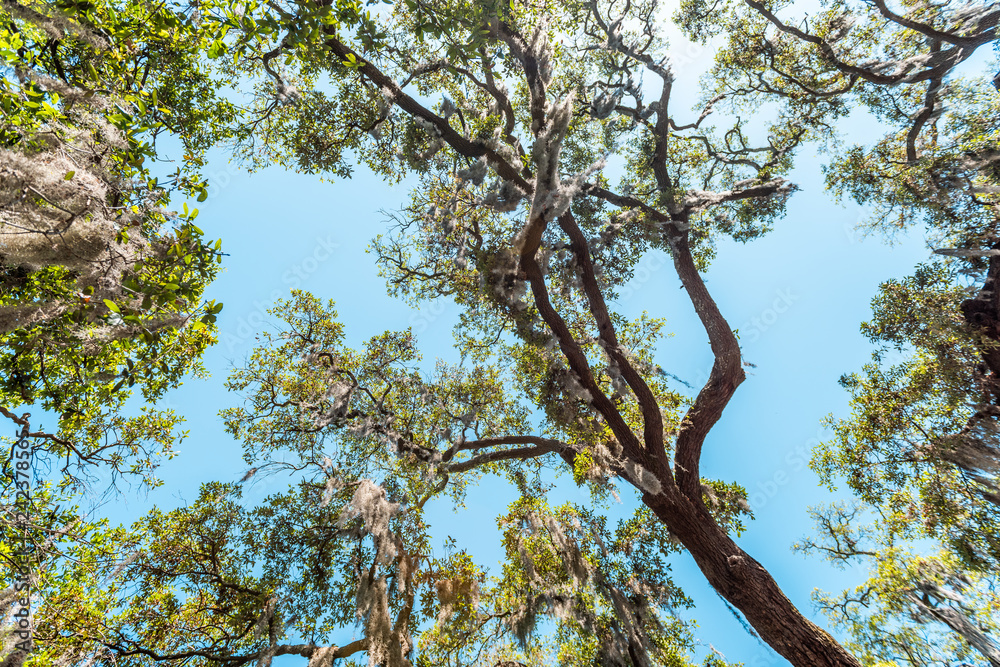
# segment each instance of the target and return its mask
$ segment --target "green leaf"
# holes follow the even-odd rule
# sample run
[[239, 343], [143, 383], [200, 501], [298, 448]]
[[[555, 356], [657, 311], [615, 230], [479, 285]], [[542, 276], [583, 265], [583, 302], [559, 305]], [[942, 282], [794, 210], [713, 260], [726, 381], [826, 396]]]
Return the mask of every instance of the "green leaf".
[[220, 57], [225, 51], [225, 45], [221, 39], [216, 39], [210, 46], [207, 51], [207, 54], [210, 59], [216, 59]]
[[120, 307], [112, 301], [108, 299], [104, 299], [103, 301], [108, 308], [110, 310], [115, 313], [121, 314]]

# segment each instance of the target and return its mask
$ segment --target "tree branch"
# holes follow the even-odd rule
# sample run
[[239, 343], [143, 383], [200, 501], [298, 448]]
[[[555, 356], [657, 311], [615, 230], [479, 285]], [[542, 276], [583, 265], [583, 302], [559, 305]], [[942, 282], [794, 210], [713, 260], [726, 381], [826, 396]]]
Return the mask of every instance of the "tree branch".
[[587, 241], [571, 212], [568, 211], [557, 219], [561, 227], [570, 239], [571, 247], [581, 271], [581, 277], [591, 313], [597, 325], [600, 338], [604, 342], [603, 349], [619, 367], [624, 378], [636, 396], [641, 408], [643, 417], [645, 450], [654, 457], [658, 463], [666, 463], [663, 439], [663, 421], [659, 406], [653, 393], [646, 382], [636, 370], [623, 352], [608, 311], [606, 303], [597, 280]]
[[542, 272], [534, 256], [522, 257], [521, 268], [532, 289], [532, 293], [540, 315], [555, 335], [561, 350], [571, 369], [578, 377], [581, 383], [590, 394], [595, 408], [606, 420], [609, 426], [627, 454], [637, 460], [642, 460], [642, 445], [621, 416], [613, 402], [604, 393], [596, 383], [585, 354], [573, 337], [565, 321], [555, 310], [550, 301]]
[[[505, 436], [490, 438], [482, 438], [477, 440], [467, 441], [457, 447], [456, 452], [461, 451], [470, 451], [492, 447], [506, 445], [514, 445], [529, 444], [544, 447], [551, 447], [555, 449], [570, 449], [570, 445], [560, 441], [544, 437], [527, 435], [529, 436]], [[454, 453], [448, 453], [443, 460], [448, 461], [453, 457]]]
[[[828, 63], [843, 72], [854, 75], [879, 85], [891, 85], [899, 83], [912, 83], [942, 77], [960, 63], [968, 59], [978, 47], [993, 40], [993, 32], [989, 31], [980, 34], [969, 42], [938, 53], [940, 57], [927, 59], [922, 63], [918, 60], [891, 62], [877, 62], [860, 65], [853, 65], [841, 59], [837, 54], [832, 44], [817, 36], [783, 22], [773, 13], [757, 0], [745, 0], [746, 4], [756, 11], [779, 30], [808, 43], [815, 45]], [[880, 74], [876, 68], [882, 69], [896, 64], [898, 72], [890, 74]], [[910, 70], [919, 63], [929, 67], [915, 74], [909, 74]]]
[[870, 0], [878, 9], [883, 17], [897, 24], [920, 33], [936, 41], [948, 43], [958, 46], [969, 46], [976, 47], [996, 38], [996, 27], [1000, 14], [1000, 10], [996, 9], [981, 16], [976, 27], [982, 30], [979, 34], [971, 37], [964, 37], [951, 32], [940, 31], [927, 24], [896, 14], [890, 10], [884, 0]]
[[738, 341], [707, 289], [696, 267], [689, 248], [688, 233], [674, 227], [667, 232], [677, 273], [708, 335], [715, 360], [708, 380], [682, 421], [676, 444], [674, 473], [682, 492], [693, 501], [701, 502], [700, 460], [702, 445], [708, 433], [721, 416], [732, 395], [745, 378]]
[[527, 447], [491, 452], [473, 457], [468, 460], [442, 466], [442, 470], [448, 474], [464, 472], [489, 463], [512, 459], [523, 460], [537, 457], [550, 453], [561, 451], [559, 447], [552, 445], [540, 445], [532, 447]]
[[349, 62], [348, 56], [352, 56], [358, 64], [358, 72], [381, 89], [388, 90], [392, 97], [392, 102], [409, 115], [421, 118], [436, 127], [443, 141], [462, 156], [469, 158], [486, 157], [490, 164], [504, 180], [512, 181], [528, 194], [534, 191], [533, 185], [523, 177], [518, 169], [511, 165], [494, 150], [482, 143], [469, 140], [460, 134], [445, 119], [431, 111], [403, 91], [394, 79], [385, 74], [369, 61], [342, 42], [335, 36], [329, 36], [325, 45], [344, 63]]

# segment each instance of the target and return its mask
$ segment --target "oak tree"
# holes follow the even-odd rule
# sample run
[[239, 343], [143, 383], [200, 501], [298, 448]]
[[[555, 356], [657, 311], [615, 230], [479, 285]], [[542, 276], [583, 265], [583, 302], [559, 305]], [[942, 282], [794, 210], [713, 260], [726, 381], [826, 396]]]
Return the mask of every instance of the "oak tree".
[[[832, 127], [849, 112], [868, 111], [886, 131], [877, 143], [834, 147], [825, 169], [829, 189], [868, 208], [865, 231], [888, 239], [920, 226], [939, 257], [918, 266], [912, 276], [886, 282], [872, 303], [873, 317], [861, 330], [877, 347], [870, 365], [841, 379], [852, 396], [852, 416], [833, 423], [835, 436], [815, 452], [813, 466], [829, 486], [843, 480], [863, 505], [850, 511], [835, 506], [817, 512], [821, 540], [805, 542], [837, 560], [871, 560], [873, 577], [861, 587], [834, 597], [818, 593], [819, 604], [850, 629], [865, 654], [915, 665], [944, 664], [970, 653], [994, 665], [999, 657], [992, 603], [964, 605], [965, 597], [990, 599], [997, 569], [1000, 453], [997, 441], [997, 332], [996, 303], [997, 206], [996, 155], [997, 81], [966, 65], [982, 47], [995, 43], [998, 15], [995, 6], [939, 6], [921, 2], [899, 9], [878, 1], [864, 4], [834, 3], [803, 21], [764, 3], [751, 2], [718, 24], [719, 10], [697, 2], [685, 4], [680, 13], [692, 36], [703, 36], [726, 25], [728, 42], [716, 66], [720, 92], [749, 89], [792, 112], [800, 105], [820, 104]], [[928, 539], [942, 547], [940, 555], [921, 552]]]
[[[687, 664], [692, 630], [670, 612], [690, 602], [668, 573], [671, 553], [687, 550], [715, 589], [775, 651], [796, 665], [858, 665], [876, 659], [926, 664], [989, 652], [990, 622], [970, 623], [995, 603], [978, 601], [996, 553], [992, 431], [996, 332], [992, 326], [992, 208], [995, 131], [982, 81], [958, 82], [953, 73], [977, 48], [995, 41], [995, 8], [833, 3], [801, 23], [768, 3], [683, 2], [675, 20], [695, 39], [726, 38], [698, 109], [692, 114], [671, 104], [674, 78], [654, 1], [508, 3], [404, 0], [372, 12], [353, 0], [197, 4], [210, 76], [238, 88], [244, 107], [235, 121], [206, 129], [208, 137], [226, 137], [252, 168], [277, 163], [306, 172], [344, 178], [359, 161], [389, 180], [415, 179], [409, 205], [392, 215], [392, 231], [372, 244], [393, 294], [413, 302], [447, 296], [463, 308], [455, 337], [464, 364], [423, 371], [412, 332], [387, 332], [352, 350], [332, 305], [302, 292], [275, 306], [283, 330], [268, 336], [229, 383], [247, 402], [224, 412], [228, 429], [244, 444], [250, 479], [286, 473], [294, 484], [257, 507], [242, 507], [240, 485], [209, 484], [193, 506], [150, 515], [129, 534], [86, 524], [64, 555], [37, 617], [47, 657], [125, 663], [270, 664], [277, 655], [300, 655], [316, 665], [363, 658], [371, 665], [501, 664], [630, 665]], [[889, 284], [869, 330], [873, 338], [915, 353], [900, 368], [846, 380], [858, 410], [816, 460], [830, 484], [842, 473], [870, 507], [887, 515], [873, 549], [862, 548], [845, 513], [825, 514], [824, 537], [805, 544], [840, 558], [873, 557], [880, 575], [863, 592], [878, 602], [868, 615], [821, 597], [852, 636], [854, 655], [796, 609], [769, 573], [734, 541], [749, 514], [744, 488], [700, 474], [701, 447], [745, 375], [739, 341], [701, 278], [721, 235], [748, 242], [766, 233], [795, 189], [786, 178], [797, 148], [814, 140], [834, 150], [828, 174], [832, 188], [897, 213], [900, 226], [927, 221], [945, 249], [970, 265], [925, 266], [911, 281]], [[706, 385], [689, 399], [652, 360], [663, 320], [619, 314], [614, 299], [649, 250], [666, 251], [711, 345], [715, 362]], [[435, 556], [424, 508], [432, 497], [457, 501], [487, 473], [505, 477], [521, 496], [500, 518], [506, 556], [501, 575], [492, 577], [463, 550]], [[876, 146], [839, 151], [830, 134], [859, 102], [894, 129]], [[548, 505], [545, 470], [560, 468], [591, 493], [591, 504]], [[943, 626], [955, 649], [945, 656], [915, 641], [903, 615]], [[634, 517], [609, 527], [602, 503], [631, 486], [639, 501]], [[944, 543], [940, 555], [909, 554], [898, 543], [929, 537]], [[362, 637], [339, 647], [335, 632], [357, 620]], [[764, 102], [776, 111], [747, 123], [740, 114]], [[967, 275], [989, 286], [969, 306]]]
[[[200, 71], [197, 26], [174, 8], [110, 3], [19, 3], [12, 0], [0, 5], [0, 49], [6, 74], [0, 81], [0, 364], [0, 411], [15, 422], [17, 405], [56, 414], [56, 428], [36, 428], [31, 434], [39, 455], [59, 467], [63, 483], [81, 488], [99, 466], [153, 483], [157, 457], [170, 452], [179, 416], [154, 408], [155, 400], [190, 371], [199, 371], [201, 354], [214, 339], [210, 326], [222, 305], [204, 301], [202, 293], [217, 271], [222, 244], [206, 242], [186, 202], [181, 213], [168, 209], [171, 195], [205, 200], [207, 184], [198, 174], [205, 150], [215, 138], [210, 129], [232, 116], [232, 105], [215, 95], [220, 83]], [[185, 158], [173, 175], [162, 173], [160, 145], [180, 138]], [[134, 389], [139, 389], [149, 409], [129, 417], [123, 406]]]

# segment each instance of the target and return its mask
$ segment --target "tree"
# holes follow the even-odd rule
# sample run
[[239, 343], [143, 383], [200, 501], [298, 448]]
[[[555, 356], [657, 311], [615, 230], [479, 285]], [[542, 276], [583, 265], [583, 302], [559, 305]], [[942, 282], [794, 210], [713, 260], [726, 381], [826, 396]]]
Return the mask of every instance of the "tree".
[[[211, 325], [222, 304], [202, 301], [203, 290], [217, 272], [221, 243], [207, 244], [186, 202], [182, 214], [166, 210], [172, 193], [205, 200], [207, 183], [196, 174], [214, 126], [232, 115], [232, 105], [215, 96], [219, 84], [198, 70], [199, 47], [197, 26], [175, 9], [101, 3], [19, 3], [12, 1], [0, 4], [0, 49], [8, 75], [0, 81], [0, 155], [3, 165], [0, 175], [0, 342], [0, 411], [15, 422], [14, 407], [31, 406], [58, 414], [58, 429], [33, 431], [39, 455], [60, 461], [63, 482], [81, 487], [97, 465], [153, 483], [157, 456], [170, 453], [179, 416], [151, 408], [158, 397], [190, 371], [198, 372], [200, 355], [213, 340]], [[156, 175], [157, 144], [172, 134], [182, 140], [185, 162], [165, 183]], [[140, 415], [126, 416], [122, 408], [136, 386], [150, 407]]]
[[[701, 281], [697, 263], [706, 261], [712, 232], [750, 238], [762, 232], [793, 188], [777, 175], [789, 167], [791, 151], [815, 129], [809, 114], [778, 118], [760, 145], [752, 145], [739, 121], [721, 136], [701, 126], [712, 107], [687, 125], [670, 114], [671, 74], [658, 49], [653, 5], [633, 3], [618, 10], [586, 3], [504, 9], [493, 6], [414, 2], [395, 8], [395, 19], [349, 16], [350, 6], [262, 12], [231, 27], [243, 33], [226, 64], [271, 77], [276, 95], [260, 99], [263, 138], [254, 153], [265, 158], [281, 138], [276, 132], [296, 122], [290, 158], [304, 170], [342, 171], [345, 149], [360, 147], [373, 168], [391, 177], [415, 170], [423, 180], [403, 221], [407, 233], [378, 245], [390, 280], [403, 292], [452, 295], [468, 312], [463, 352], [480, 361], [489, 357], [475, 341], [495, 339], [516, 364], [510, 384], [545, 415], [546, 438], [493, 427], [483, 452], [456, 467], [560, 455], [576, 468], [578, 456], [628, 480], [642, 492], [645, 505], [693, 555], [712, 584], [779, 653], [797, 662], [852, 665], [854, 660], [790, 604], [767, 572], [733, 542], [705, 505], [698, 463], [703, 440], [743, 377], [738, 341]], [[655, 332], [655, 324], [627, 323], [609, 313], [607, 298], [627, 277], [635, 258], [649, 247], [667, 248], [710, 339], [717, 360], [708, 384], [684, 416], [680, 398], [642, 362], [652, 338], [630, 334], [630, 328]], [[626, 145], [631, 151], [626, 179], [614, 191], [598, 173], [603, 155]], [[394, 424], [398, 447], [428, 461], [447, 452]], [[295, 74], [276, 72], [269, 63], [292, 53], [303, 63], [294, 104], [283, 106]], [[646, 103], [634, 73], [639, 67], [658, 80], [657, 103]], [[423, 97], [447, 93], [433, 111], [399, 83], [414, 84]], [[322, 71], [337, 91], [330, 97], [312, 84]], [[561, 31], [567, 34], [558, 50], [548, 40]], [[521, 87], [512, 95], [503, 92], [504, 79]], [[342, 21], [356, 21], [351, 39]], [[432, 53], [446, 53], [448, 61], [434, 60]]]
[[[155, 406], [157, 399], [189, 372], [200, 372], [200, 356], [213, 341], [214, 320], [222, 305], [202, 299], [204, 290], [217, 271], [222, 245], [206, 243], [186, 202], [182, 214], [167, 210], [171, 195], [205, 199], [207, 184], [196, 174], [213, 127], [231, 115], [232, 106], [214, 95], [219, 85], [197, 69], [201, 50], [194, 25], [171, 7], [120, 3], [0, 2], [0, 233], [0, 410], [29, 444], [29, 461], [15, 460], [13, 446], [0, 471], [0, 549], [5, 575], [26, 565], [14, 558], [13, 548], [23, 540], [36, 561], [25, 573], [33, 591], [47, 590], [60, 576], [66, 549], [96, 526], [65, 504], [80, 501], [78, 493], [90, 489], [96, 472], [110, 473], [113, 485], [121, 475], [152, 486], [160, 456], [172, 456], [181, 417]], [[162, 182], [158, 142], [180, 137], [185, 153], [184, 165]], [[27, 657], [16, 634], [3, 630], [3, 665], [20, 665]], [[31, 463], [38, 474], [28, 514], [20, 517], [23, 466]], [[18, 609], [20, 590], [16, 585], [0, 591], [0, 606], [5, 620]], [[131, 416], [123, 406], [137, 388], [146, 406]], [[28, 413], [15, 414], [26, 408], [53, 416], [57, 429], [47, 428]], [[78, 597], [76, 614], [100, 613]]]
[[1000, 662], [1000, 643], [996, 641], [997, 627], [995, 616], [991, 611], [998, 603], [990, 573], [970, 572], [961, 560], [946, 550], [937, 554], [919, 555], [910, 552], [895, 530], [880, 530], [873, 524], [865, 524], [861, 506], [837, 505], [813, 513], [819, 530], [820, 540], [807, 539], [795, 547], [806, 552], [817, 552], [840, 567], [855, 561], [870, 561], [872, 576], [862, 584], [835, 597], [825, 593], [817, 593], [816, 598], [821, 608], [836, 624], [849, 632], [853, 640], [850, 645], [864, 660], [878, 664], [949, 665], [958, 660], [983, 660], [992, 667]]
[[[888, 236], [923, 224], [937, 254], [956, 259], [926, 262], [910, 277], [885, 283], [873, 303], [873, 317], [861, 330], [879, 347], [862, 373], [843, 376], [842, 383], [852, 394], [852, 416], [834, 422], [835, 438], [815, 452], [814, 467], [831, 487], [840, 479], [880, 518], [873, 545], [856, 553], [857, 527], [849, 524], [859, 515], [834, 506], [819, 512], [825, 554], [874, 560], [872, 581], [835, 599], [820, 593], [820, 604], [850, 629], [866, 655], [924, 665], [955, 660], [938, 633], [925, 641], [918, 628], [936, 622], [960, 656], [974, 650], [993, 665], [997, 659], [996, 638], [983, 637], [978, 627], [993, 628], [989, 604], [973, 609], [958, 601], [973, 580], [979, 593], [994, 586], [998, 554], [998, 497], [997, 391], [996, 264], [997, 186], [995, 170], [997, 90], [981, 77], [959, 77], [960, 66], [980, 47], [995, 41], [998, 16], [995, 7], [941, 7], [916, 2], [904, 13], [878, 1], [862, 7], [836, 2], [804, 23], [778, 16], [777, 8], [750, 1], [741, 16], [720, 24], [718, 12], [701, 3], [686, 3], [680, 14], [691, 34], [702, 37], [723, 24], [730, 40], [717, 65], [722, 91], [751, 89], [791, 111], [801, 104], [820, 104], [831, 120], [840, 117], [854, 105], [866, 108], [886, 126], [887, 134], [875, 145], [837, 148], [825, 173], [832, 192], [871, 208], [867, 229]], [[945, 548], [940, 556], [914, 555], [904, 547], [930, 538]], [[886, 619], [910, 615], [917, 622], [889, 639], [884, 633]], [[748, 37], [760, 48], [745, 49]]]
[[[374, 17], [355, 2], [201, 4], [199, 11], [210, 28], [206, 52], [222, 81], [250, 83], [248, 115], [230, 131], [239, 153], [255, 167], [277, 162], [304, 171], [345, 176], [357, 158], [390, 180], [412, 175], [420, 182], [391, 234], [374, 244], [392, 291], [406, 299], [451, 298], [464, 308], [457, 343], [468, 364], [420, 374], [413, 334], [387, 331], [358, 350], [347, 348], [332, 305], [300, 292], [275, 308], [286, 329], [263, 344], [229, 382], [248, 402], [224, 413], [232, 433], [245, 443], [250, 475], [293, 473], [294, 487], [252, 510], [239, 507], [236, 486], [207, 485], [195, 506], [149, 516], [125, 542], [143, 551], [129, 561], [103, 538], [81, 546], [40, 612], [51, 653], [129, 662], [168, 661], [268, 665], [276, 655], [297, 654], [320, 666], [365, 652], [371, 665], [558, 661], [569, 665], [684, 664], [691, 634], [667, 612], [687, 600], [669, 577], [667, 556], [681, 547], [692, 555], [710, 583], [776, 651], [797, 665], [858, 665], [862, 663], [792, 606], [770, 574], [733, 541], [749, 511], [742, 487], [700, 476], [701, 446], [744, 377], [739, 342], [700, 277], [720, 233], [746, 242], [765, 233], [795, 188], [785, 179], [796, 147], [827, 136], [855, 94], [893, 122], [913, 122], [878, 147], [886, 165], [897, 152], [908, 160], [891, 173], [872, 176], [872, 159], [855, 150], [831, 168], [831, 183], [876, 197], [873, 183], [892, 180], [890, 203], [919, 211], [910, 182], [935, 171], [911, 163], [933, 129], [946, 76], [977, 47], [995, 40], [993, 9], [927, 16], [922, 5], [902, 17], [880, 3], [860, 9], [840, 3], [819, 16], [819, 34], [786, 23], [767, 5], [684, 4], [679, 19], [696, 38], [723, 29], [729, 38], [701, 112], [686, 122], [670, 106], [673, 81], [652, 2], [473, 3], [407, 0]], [[631, 321], [614, 312], [613, 300], [644, 251], [666, 249], [709, 339], [715, 360], [709, 380], [693, 400], [677, 392], [651, 356], [663, 322], [646, 316]], [[456, 499], [482, 474], [504, 474], [522, 495], [502, 521], [508, 558], [502, 576], [489, 581], [464, 552], [432, 559], [422, 512], [427, 499], [444, 494]], [[593, 493], [594, 507], [548, 507], [540, 470], [555, 463]], [[926, 617], [958, 619], [946, 593], [962, 580], [933, 567], [921, 581], [927, 595], [905, 598]], [[620, 479], [634, 488], [642, 504], [634, 517], [612, 529], [597, 510]], [[750, 126], [733, 113], [766, 99], [783, 103], [766, 129]], [[364, 637], [343, 647], [330, 643], [333, 629], [360, 618]], [[81, 589], [112, 616], [103, 628], [94, 614], [77, 614]], [[990, 355], [989, 335], [966, 331], [960, 351]], [[623, 155], [625, 175], [616, 186], [601, 171], [611, 156]], [[919, 400], [949, 401], [948, 393], [932, 389], [906, 397], [908, 409], [923, 409]], [[951, 505], [928, 503], [928, 514], [952, 527]], [[979, 484], [944, 488], [989, 499]], [[716, 108], [725, 112], [722, 131], [706, 124]], [[856, 470], [845, 458], [830, 464], [831, 474]], [[656, 82], [652, 94], [643, 92], [639, 70]], [[891, 441], [880, 432], [865, 440], [880, 448]], [[918, 96], [925, 104], [915, 116], [904, 109]], [[850, 18], [881, 17], [851, 31]], [[912, 479], [889, 479], [896, 487], [911, 493]], [[925, 190], [945, 200], [955, 189]], [[881, 48], [893, 57], [870, 62]], [[947, 457], [927, 457], [939, 469]]]
[[[778, 118], [762, 145], [752, 145], [739, 122], [722, 136], [701, 126], [712, 106], [686, 125], [669, 113], [672, 76], [659, 51], [652, 4], [628, 4], [625, 17], [588, 3], [505, 9], [482, 5], [404, 3], [378, 22], [347, 5], [226, 8], [215, 16], [229, 28], [232, 49], [214, 51], [226, 71], [266, 74], [274, 87], [271, 95], [258, 94], [259, 115], [241, 139], [253, 143], [253, 156], [289, 161], [306, 170], [343, 173], [345, 151], [370, 145], [363, 159], [391, 178], [413, 171], [423, 180], [403, 221], [413, 242], [396, 236], [379, 246], [388, 273], [401, 292], [451, 295], [469, 310], [463, 351], [484, 365], [490, 353], [475, 341], [495, 339], [515, 365], [507, 375], [485, 365], [474, 373], [498, 376], [488, 396], [462, 399], [454, 412], [470, 439], [442, 440], [431, 429], [434, 405], [409, 407], [421, 387], [433, 393], [437, 385], [418, 378], [370, 388], [346, 374], [338, 360], [344, 354], [308, 328], [290, 331], [291, 340], [318, 346], [313, 354], [329, 359], [328, 373], [345, 376], [320, 400], [322, 429], [362, 428], [359, 446], [388, 437], [402, 454], [426, 462], [447, 461], [441, 470], [459, 481], [480, 467], [507, 462], [513, 473], [543, 457], [558, 456], [599, 490], [620, 476], [640, 490], [648, 514], [693, 554], [711, 582], [778, 652], [801, 664], [855, 664], [853, 659], [791, 605], [768, 573], [734, 543], [718, 514], [741, 514], [739, 487], [707, 504], [716, 492], [697, 472], [702, 442], [744, 376], [736, 337], [717, 309], [697, 270], [711, 255], [711, 235], [724, 232], [745, 240], [762, 233], [793, 188], [777, 174], [789, 169], [791, 152], [813, 130], [810, 118]], [[607, 303], [643, 251], [652, 247], [667, 248], [710, 339], [717, 360], [708, 384], [690, 406], [649, 365], [650, 346], [661, 324], [653, 320], [629, 322], [610, 312]], [[655, 645], [656, 629], [626, 620], [649, 615], [608, 588], [617, 621], [635, 629], [621, 639], [619, 659], [641, 660]], [[624, 147], [630, 149], [629, 173], [616, 193], [599, 173], [604, 154]], [[413, 344], [401, 334], [389, 334], [366, 353], [373, 364], [406, 359]], [[300, 398], [287, 403], [283, 392], [275, 396], [294, 436], [308, 413]], [[369, 622], [369, 641], [394, 654], [405, 642], [387, 641], [383, 614]], [[633, 71], [641, 67], [660, 80], [657, 103], [646, 104]], [[344, 423], [340, 413], [364, 396], [373, 401], [361, 425]], [[447, 93], [434, 112], [404, 90], [412, 82], [424, 94]], [[265, 374], [246, 385], [265, 401], [278, 377]], [[308, 303], [290, 318], [328, 328]], [[545, 416], [540, 435], [530, 428], [523, 401]], [[328, 74], [337, 93], [332, 97], [311, 85], [319, 73]], [[450, 60], [420, 64], [434, 50], [445, 50]], [[264, 424], [251, 409], [232, 423]], [[280, 365], [309, 349], [282, 349]], [[564, 30], [570, 39], [557, 49], [549, 40]], [[276, 423], [265, 442], [283, 441]], [[271, 66], [282, 56], [295, 74]], [[313, 386], [323, 382], [305, 373], [298, 381]], [[483, 181], [491, 171], [498, 176], [492, 187]], [[567, 610], [586, 619], [585, 606]], [[504, 78], [520, 88], [509, 95]], [[262, 360], [259, 370], [280, 372]], [[419, 462], [411, 474], [426, 475]], [[622, 28], [626, 18], [639, 29]]]

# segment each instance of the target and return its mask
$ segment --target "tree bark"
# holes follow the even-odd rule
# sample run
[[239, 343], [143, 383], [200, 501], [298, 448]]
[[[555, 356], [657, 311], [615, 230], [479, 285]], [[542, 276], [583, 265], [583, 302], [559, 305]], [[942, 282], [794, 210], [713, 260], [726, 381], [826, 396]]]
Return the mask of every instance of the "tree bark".
[[691, 554], [712, 587], [727, 601], [741, 612], [763, 641], [797, 667], [861, 667], [861, 663], [826, 632], [803, 616], [791, 601], [785, 596], [767, 570], [739, 547], [715, 522], [704, 507], [697, 505], [678, 493], [669, 492], [655, 496], [644, 494], [643, 501]]
[[[992, 256], [989, 260], [989, 266], [983, 286], [975, 298], [965, 300], [960, 304], [960, 309], [968, 325], [989, 340], [1000, 345], [1000, 282], [1000, 257]], [[983, 361], [990, 371], [990, 390], [996, 402], [1000, 403], [1000, 346], [980, 345]]]

